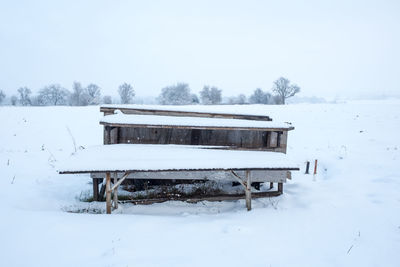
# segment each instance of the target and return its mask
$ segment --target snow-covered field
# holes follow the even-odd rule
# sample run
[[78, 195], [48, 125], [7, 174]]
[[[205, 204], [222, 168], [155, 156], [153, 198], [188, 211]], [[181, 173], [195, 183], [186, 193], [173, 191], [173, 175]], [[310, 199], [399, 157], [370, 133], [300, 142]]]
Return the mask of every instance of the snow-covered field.
[[[80, 202], [79, 198], [91, 190], [88, 175], [58, 175], [56, 167], [69, 157], [76, 147], [102, 144], [102, 127], [97, 123], [102, 115], [97, 107], [0, 107], [1, 132], [0, 137], [0, 201], [2, 205], [0, 224], [0, 266], [307, 266], [400, 266], [400, 100], [386, 101], [352, 102], [344, 104], [304, 104], [281, 106], [218, 106], [209, 108], [223, 112], [238, 111], [268, 115], [277, 120], [292, 122], [296, 129], [289, 133], [288, 152], [302, 167], [284, 187], [284, 194], [280, 197], [253, 200], [253, 210], [247, 213], [243, 200], [232, 202], [206, 202], [194, 204], [169, 202], [147, 206], [120, 205], [119, 213], [112, 215], [65, 212], [72, 207], [90, 208], [93, 203]], [[318, 176], [304, 174], [304, 161], [319, 159]]]

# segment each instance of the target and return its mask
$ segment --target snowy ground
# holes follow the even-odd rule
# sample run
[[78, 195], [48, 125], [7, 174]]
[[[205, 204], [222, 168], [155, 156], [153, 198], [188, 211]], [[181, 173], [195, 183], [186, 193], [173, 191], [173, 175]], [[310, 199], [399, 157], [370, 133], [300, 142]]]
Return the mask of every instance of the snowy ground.
[[210, 108], [227, 112], [233, 110], [265, 114], [279, 120], [292, 122], [296, 129], [290, 132], [288, 152], [303, 166], [306, 160], [320, 160], [318, 176], [304, 175], [304, 168], [293, 175], [293, 180], [284, 186], [284, 195], [276, 198], [253, 200], [253, 211], [246, 212], [244, 201], [226, 202], [207, 202], [192, 204], [173, 202], [143, 206], [122, 205], [117, 214], [111, 215], [64, 212], [72, 207], [88, 207], [95, 204], [79, 202], [79, 197], [90, 190], [89, 177], [84, 175], [58, 175], [55, 170], [74, 150], [74, 139], [77, 147], [102, 144], [102, 127], [97, 123], [101, 116], [98, 107], [0, 107], [0, 178], [2, 210], [0, 224], [0, 266], [7, 266], [387, 266], [400, 266], [400, 144], [399, 140], [400, 122], [400, 100], [385, 101], [353, 102], [345, 104], [328, 104], [273, 106], [222, 106]]

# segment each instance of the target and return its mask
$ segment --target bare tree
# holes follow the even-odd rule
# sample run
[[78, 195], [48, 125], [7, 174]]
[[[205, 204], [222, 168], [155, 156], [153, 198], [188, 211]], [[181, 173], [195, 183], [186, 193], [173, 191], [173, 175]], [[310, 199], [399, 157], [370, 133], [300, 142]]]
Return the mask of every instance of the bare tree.
[[191, 104], [195, 103], [196, 100], [190, 92], [190, 89], [188, 84], [184, 83], [178, 83], [178, 84], [170, 86], [163, 88], [161, 93], [159, 97], [158, 98], [158, 102], [163, 105], [180, 105]]
[[241, 95], [231, 97], [228, 99], [228, 103], [231, 104], [237, 104], [241, 105], [246, 104], [246, 96], [243, 94], [239, 94]]
[[289, 80], [287, 78], [281, 77], [279, 79], [275, 81], [272, 89], [280, 98], [280, 102], [281, 104], [285, 104], [285, 100], [290, 97], [294, 96], [296, 93], [300, 92], [300, 87], [296, 85], [291, 85]]
[[221, 94], [222, 90], [221, 90], [216, 87], [204, 86], [202, 90], [201, 92], [200, 90], [200, 96], [202, 104], [207, 104], [205, 105], [212, 104], [220, 104], [222, 100], [222, 98]]
[[62, 87], [58, 84], [52, 84], [50, 85], [45, 87], [39, 91], [38, 99], [38, 103], [41, 105], [63, 105], [67, 104], [67, 102], [70, 92], [66, 89]]
[[191, 104], [199, 104], [200, 102], [198, 96], [195, 94], [191, 94]]
[[85, 91], [80, 82], [74, 81], [73, 83], [72, 90], [73, 90], [70, 97], [70, 105], [74, 106], [78, 106], [87, 105], [88, 99], [89, 98], [86, 94]]
[[133, 98], [135, 95], [132, 85], [131, 85], [127, 83], [124, 83], [120, 85], [118, 91], [121, 99], [121, 103], [124, 104], [128, 104], [132, 102]]
[[271, 104], [271, 99], [272, 97], [270, 93], [262, 91], [262, 89], [258, 88], [257, 88], [251, 96], [250, 95], [249, 102], [252, 104]]
[[88, 98], [86, 102], [89, 105], [97, 105], [100, 103], [101, 97], [100, 87], [98, 85], [91, 83], [93, 84], [90, 84], [86, 87], [85, 92], [87, 94]]
[[31, 90], [29, 88], [25, 87], [22, 87], [17, 90], [19, 94], [19, 100], [20, 104], [24, 106], [31, 105], [31, 98], [30, 100]]
[[5, 94], [1, 89], [0, 92], [0, 105], [2, 103], [5, 98], [6, 95]]
[[103, 103], [106, 104], [112, 104], [112, 100], [111, 96], [107, 95], [103, 97]]
[[14, 95], [10, 97], [12, 98], [9, 100], [11, 100], [11, 104], [14, 106], [16, 106], [18, 101], [18, 97]]

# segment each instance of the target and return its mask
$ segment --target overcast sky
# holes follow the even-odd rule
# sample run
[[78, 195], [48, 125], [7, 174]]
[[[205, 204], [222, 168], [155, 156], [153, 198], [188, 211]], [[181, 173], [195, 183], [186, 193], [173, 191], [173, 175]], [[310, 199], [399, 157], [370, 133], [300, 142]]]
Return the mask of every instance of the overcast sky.
[[0, 3], [0, 89], [11, 95], [21, 86], [29, 86], [35, 93], [46, 84], [59, 83], [70, 90], [73, 81], [80, 81], [84, 84], [94, 82], [102, 88], [104, 94], [117, 95], [117, 86], [123, 82], [132, 83], [138, 96], [157, 96], [162, 87], [179, 82], [188, 82], [193, 92], [199, 92], [204, 84], [214, 85], [222, 89], [225, 96], [242, 93], [249, 94], [258, 87], [269, 91], [274, 80], [283, 75], [301, 87], [303, 96], [340, 97], [377, 94], [400, 95], [400, 1], [320, 1], [216, 1], [120, 1], [116, 0], [76, 1], [2, 1]]

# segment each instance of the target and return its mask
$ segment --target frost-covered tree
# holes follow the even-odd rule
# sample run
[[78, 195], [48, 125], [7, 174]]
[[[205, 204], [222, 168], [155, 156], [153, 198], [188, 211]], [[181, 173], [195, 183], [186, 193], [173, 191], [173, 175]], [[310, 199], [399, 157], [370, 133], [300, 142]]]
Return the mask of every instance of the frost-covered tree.
[[285, 104], [285, 100], [290, 97], [294, 96], [296, 93], [300, 92], [300, 87], [296, 85], [291, 85], [289, 80], [287, 78], [281, 77], [279, 79], [275, 81], [272, 89], [274, 93], [276, 93], [280, 98], [280, 102], [281, 104]]
[[204, 86], [202, 90], [200, 93], [201, 103], [204, 104], [208, 105], [211, 104], [220, 104], [222, 100], [222, 98], [221, 94], [222, 90], [221, 90], [216, 87]]
[[30, 100], [31, 90], [29, 88], [25, 87], [22, 87], [17, 90], [19, 95], [19, 101], [22, 106], [32, 105], [31, 104], [31, 98]]
[[45, 87], [39, 91], [38, 98], [37, 102], [38, 101], [39, 105], [63, 105], [67, 104], [70, 93], [68, 90], [62, 87], [58, 84], [52, 84], [50, 85]]
[[248, 101], [252, 104], [270, 104], [271, 102], [271, 94], [267, 92], [262, 91], [262, 89], [258, 88], [257, 88], [250, 97]]
[[118, 92], [120, 96], [121, 102], [123, 104], [127, 104], [131, 103], [135, 94], [133, 87], [133, 86], [127, 83], [124, 83], [120, 85], [118, 89]]
[[190, 89], [188, 84], [184, 83], [177, 83], [176, 85], [168, 86], [162, 89], [162, 91], [159, 97], [158, 98], [158, 102], [163, 105], [178, 105], [193, 104], [196, 99], [193, 99], [193, 95], [190, 93]]
[[194, 104], [199, 104], [200, 102], [198, 96], [195, 94], [191, 94], [191, 100], [192, 98], [191, 103]]
[[99, 86], [95, 84], [91, 83], [85, 89], [85, 93], [87, 96], [88, 97], [86, 101], [87, 105], [97, 105], [100, 103], [101, 99], [101, 90]]
[[272, 104], [276, 104], [278, 105], [283, 104], [281, 96], [277, 95], [273, 95], [272, 98]]
[[237, 98], [237, 104], [246, 104], [246, 96], [243, 94], [239, 94]]
[[5, 94], [1, 89], [0, 92], [0, 105], [2, 103], [5, 98], [6, 95]]
[[70, 98], [70, 102], [69, 104], [73, 106], [78, 106], [87, 105], [88, 99], [89, 98], [86, 94], [85, 91], [80, 82], [75, 81], [74, 83], [73, 81], [72, 92]]
[[12, 105], [15, 106], [16, 106], [18, 101], [18, 97], [14, 95], [12, 96], [11, 96], [10, 100]]
[[107, 95], [103, 97], [103, 103], [106, 104], [112, 104], [112, 100], [111, 96]]
[[246, 104], [246, 96], [244, 94], [240, 94], [240, 95], [232, 97], [229, 98], [228, 101], [229, 104], [237, 104], [241, 105]]

